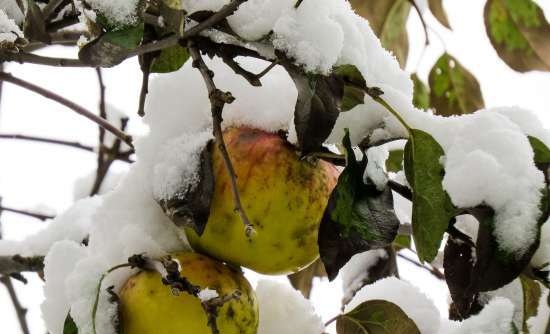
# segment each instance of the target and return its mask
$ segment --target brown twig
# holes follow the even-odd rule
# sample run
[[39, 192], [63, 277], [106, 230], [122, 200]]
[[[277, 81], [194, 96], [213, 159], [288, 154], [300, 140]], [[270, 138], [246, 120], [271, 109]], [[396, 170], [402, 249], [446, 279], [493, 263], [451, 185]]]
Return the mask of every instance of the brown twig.
[[29, 82], [25, 81], [5, 72], [0, 72], [0, 81], [6, 81], [32, 91], [54, 101], [55, 101], [69, 108], [99, 125], [120, 139], [133, 148], [131, 136], [121, 131], [113, 125], [77, 104], [61, 96]]
[[5, 207], [0, 205], [0, 212], [3, 211], [9, 212], [34, 218], [44, 221], [46, 220], [56, 218], [53, 216], [24, 210], [11, 208], [9, 207]]
[[89, 65], [83, 63], [78, 59], [58, 58], [41, 56], [29, 53], [21, 52], [16, 53], [4, 52], [0, 52], [0, 61], [11, 61], [21, 63], [30, 63], [35, 64], [62, 67], [88, 67]]
[[12, 282], [11, 277], [7, 276], [0, 277], [0, 282], [5, 286], [7, 290], [15, 310], [18, 320], [20, 326], [23, 334], [28, 334], [30, 333], [27, 321], [26, 319], [27, 309], [22, 306], [19, 300]]
[[430, 43], [428, 33], [427, 25], [420, 9], [415, 0], [408, 0], [415, 9], [421, 21], [421, 25], [422, 24], [425, 36], [425, 46], [429, 45]]
[[188, 44], [189, 51], [193, 61], [193, 66], [199, 70], [203, 78], [207, 88], [211, 105], [211, 110], [213, 121], [213, 132], [217, 146], [223, 158], [225, 166], [230, 178], [235, 210], [239, 215], [245, 227], [246, 235], [249, 236], [253, 233], [254, 229], [247, 216], [241, 203], [240, 196], [237, 184], [235, 172], [224, 142], [221, 124], [223, 120], [222, 115], [223, 108], [226, 103], [232, 103], [234, 99], [230, 92], [223, 92], [217, 88], [213, 80], [213, 72], [208, 68], [198, 50], [191, 40]]
[[445, 278], [444, 274], [436, 268], [430, 265], [429, 267], [419, 263], [415, 261], [400, 253], [396, 254], [401, 258], [418, 267], [426, 270], [432, 274], [435, 277], [441, 280], [444, 280]]
[[148, 93], [149, 80], [150, 74], [150, 70], [149, 66], [144, 67], [146, 68], [142, 68], [142, 84], [140, 92], [139, 102], [138, 109], [138, 115], [142, 118], [145, 114], [145, 107], [146, 97]]

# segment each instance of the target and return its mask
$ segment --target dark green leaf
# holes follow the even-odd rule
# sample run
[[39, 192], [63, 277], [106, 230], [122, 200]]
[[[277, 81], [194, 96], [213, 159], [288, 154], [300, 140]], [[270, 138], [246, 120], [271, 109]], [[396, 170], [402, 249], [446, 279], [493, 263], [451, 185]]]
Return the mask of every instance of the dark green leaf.
[[320, 255], [330, 280], [334, 279], [341, 267], [345, 265], [353, 255], [372, 249], [385, 247], [393, 241], [397, 233], [399, 222], [393, 210], [393, 199], [389, 187], [382, 192], [378, 191], [374, 185], [367, 185], [363, 183], [363, 172], [366, 166], [366, 159], [360, 162], [356, 161], [347, 131], [342, 143], [346, 149], [347, 166], [339, 177], [338, 182], [330, 197], [321, 222], [318, 239]]
[[127, 58], [130, 54], [140, 43], [143, 37], [144, 31], [144, 24], [137, 24], [139, 25], [124, 28], [123, 30], [110, 31], [103, 34], [99, 37], [85, 45], [79, 52], [79, 58], [85, 63], [94, 66], [110, 67], [118, 64]]
[[72, 318], [70, 314], [67, 314], [67, 316], [64, 323], [63, 334], [78, 334], [78, 329]]
[[396, 249], [397, 250], [406, 249], [410, 249], [411, 247], [411, 237], [408, 235], [397, 235], [397, 236], [394, 241], [393, 244]]
[[152, 64], [150, 70], [151, 73], [166, 73], [175, 71], [181, 68], [186, 61], [188, 60], [189, 56], [187, 49], [178, 45], [163, 49], [158, 56], [153, 59]]
[[48, 44], [51, 42], [51, 38], [49, 34], [46, 29], [45, 19], [39, 6], [35, 2], [34, 0], [27, 0], [27, 10], [24, 23], [23, 30], [24, 34], [27, 39], [38, 41]]
[[392, 172], [396, 173], [402, 170], [403, 165], [404, 151], [400, 149], [398, 150], [393, 150], [389, 152], [389, 156], [387, 160], [386, 161], [386, 168], [388, 172]]
[[350, 2], [354, 10], [360, 15], [368, 20], [374, 32], [381, 39], [382, 46], [394, 53], [403, 68], [406, 64], [409, 46], [406, 25], [412, 4], [407, 0], [351, 0]]
[[444, 155], [444, 151], [434, 138], [427, 133], [413, 128], [410, 132], [410, 137], [405, 147], [404, 156], [405, 173], [413, 192], [413, 207], [412, 218], [413, 236], [418, 255], [421, 261], [431, 262], [437, 254], [444, 234], [451, 219], [455, 214], [455, 209], [448, 195], [444, 190], [442, 184], [444, 169], [440, 162], [440, 158]]
[[294, 122], [298, 139], [298, 146], [304, 155], [312, 152], [319, 151], [326, 138], [329, 136], [340, 113], [344, 87], [343, 82], [334, 75], [328, 76], [313, 74], [307, 74], [301, 69], [289, 63], [284, 65], [292, 78], [298, 91], [298, 96], [295, 108], [294, 117]]
[[537, 164], [550, 164], [550, 150], [542, 141], [535, 137], [529, 136], [528, 138], [533, 149], [535, 155], [534, 159]]
[[429, 76], [430, 96], [431, 104], [435, 109], [435, 114], [446, 116], [468, 114], [484, 108], [484, 103], [479, 84], [475, 77], [455, 59], [445, 52], [438, 60], [430, 72]]
[[344, 82], [344, 88], [341, 111], [344, 112], [352, 109], [356, 106], [364, 103], [365, 91], [363, 88], [366, 88], [366, 84], [360, 72], [355, 66], [351, 65], [343, 65], [337, 67], [333, 69], [333, 74]]
[[414, 85], [413, 104], [416, 108], [425, 110], [430, 108], [430, 93], [429, 89], [426, 84], [423, 83], [415, 72], [411, 77]]
[[428, 0], [429, 8], [431, 12], [441, 24], [450, 29], [451, 29], [445, 9], [443, 7], [442, 0]]
[[161, 207], [168, 217], [178, 226], [193, 228], [199, 236], [204, 232], [210, 213], [210, 208], [213, 195], [215, 182], [212, 161], [212, 143], [210, 142], [202, 151], [200, 157], [200, 165], [198, 172], [199, 182], [192, 186], [178, 191], [173, 198], [158, 200]]
[[303, 269], [298, 272], [288, 275], [288, 278], [292, 286], [296, 289], [300, 291], [305, 298], [309, 298], [311, 291], [313, 283], [313, 279], [316, 277], [326, 277], [327, 275], [322, 262], [319, 259], [307, 267]]
[[401, 308], [395, 304], [385, 300], [370, 300], [361, 304], [353, 310], [343, 315], [338, 318], [336, 326], [338, 334], [420, 334], [420, 331], [412, 319], [408, 317], [406, 313]]
[[536, 70], [545, 71], [550, 71], [550, 26], [546, 20], [544, 14], [534, 1], [530, 0], [488, 0], [485, 7], [484, 13], [486, 29], [492, 44], [501, 58], [513, 69], [520, 72], [524, 72]]
[[542, 293], [541, 286], [535, 281], [521, 274], [520, 278], [523, 294], [523, 333], [529, 333], [529, 327], [527, 323], [527, 320], [532, 317], [537, 315], [538, 308]]

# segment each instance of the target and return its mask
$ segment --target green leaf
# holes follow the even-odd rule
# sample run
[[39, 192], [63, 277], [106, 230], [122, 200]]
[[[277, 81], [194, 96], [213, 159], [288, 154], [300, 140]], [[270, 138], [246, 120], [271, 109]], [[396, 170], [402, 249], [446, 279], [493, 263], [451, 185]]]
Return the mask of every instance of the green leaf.
[[141, 23], [135, 26], [131, 26], [120, 30], [106, 32], [94, 40], [85, 45], [79, 52], [79, 58], [85, 63], [94, 66], [110, 67], [118, 64], [127, 58], [130, 54], [141, 42], [144, 32], [144, 25]]
[[153, 59], [152, 64], [150, 70], [151, 73], [167, 73], [175, 71], [181, 68], [185, 62], [189, 59], [189, 54], [187, 49], [177, 45], [162, 50], [159, 56]]
[[64, 323], [63, 334], [78, 334], [78, 329], [71, 316], [70, 313], [68, 313]]
[[455, 214], [455, 209], [448, 195], [444, 190], [442, 184], [444, 169], [440, 162], [440, 158], [444, 155], [444, 151], [434, 138], [427, 133], [417, 129], [411, 129], [409, 139], [405, 147], [404, 157], [406, 177], [413, 191], [413, 208], [412, 217], [413, 237], [420, 260], [430, 262], [434, 259], [438, 252], [439, 247], [450, 220]]
[[339, 317], [337, 321], [336, 328], [338, 334], [420, 334], [420, 331], [412, 319], [408, 317], [406, 313], [401, 308], [395, 304], [385, 300], [370, 300], [361, 304], [351, 311]]
[[431, 104], [435, 109], [435, 114], [446, 116], [468, 114], [484, 108], [484, 103], [479, 84], [475, 77], [467, 70], [455, 59], [445, 52], [438, 60], [430, 72], [429, 76], [430, 96]]
[[370, 25], [374, 32], [380, 39], [383, 47], [393, 52], [403, 68], [406, 64], [409, 48], [407, 31], [406, 26], [411, 7], [410, 1], [406, 0], [350, 0], [353, 9], [360, 15], [369, 21]]
[[363, 88], [366, 88], [366, 83], [357, 67], [353, 65], [342, 65], [333, 69], [333, 74], [344, 82], [344, 90], [343, 94], [341, 111], [344, 112], [352, 109], [356, 106], [364, 103], [365, 91]]
[[411, 247], [411, 237], [408, 235], [397, 235], [393, 243], [394, 247], [398, 250], [403, 249], [410, 249]]
[[414, 85], [413, 105], [417, 108], [426, 110], [430, 108], [430, 91], [426, 84], [423, 83], [417, 75], [416, 73], [410, 75]]
[[451, 29], [445, 9], [443, 7], [442, 0], [428, 0], [429, 9], [436, 19], [443, 25], [449, 29]]
[[320, 225], [318, 241], [320, 255], [330, 280], [334, 279], [341, 267], [345, 265], [353, 255], [367, 250], [386, 247], [395, 239], [399, 225], [399, 221], [395, 215], [393, 208], [393, 200], [391, 191], [388, 187], [383, 192], [378, 191], [374, 185], [368, 185], [363, 182], [363, 173], [366, 166], [366, 158], [360, 162], [356, 161], [349, 137], [349, 132], [346, 132], [343, 142], [346, 152], [347, 166], [339, 177], [338, 182], [330, 197]]
[[535, 137], [529, 136], [528, 137], [534, 153], [534, 159], [537, 164], [550, 164], [550, 150], [542, 141]]
[[536, 70], [545, 71], [550, 71], [550, 26], [546, 20], [543, 12], [533, 0], [488, 0], [485, 6], [484, 15], [486, 29], [491, 42], [501, 59], [513, 69], [520, 72], [524, 72]]
[[290, 63], [285, 63], [284, 65], [296, 86], [298, 93], [294, 114], [294, 122], [298, 140], [298, 146], [303, 155], [313, 152], [321, 150], [322, 145], [330, 134], [340, 113], [344, 89], [344, 85], [342, 81], [334, 75], [328, 76], [317, 74], [307, 74], [300, 68]]
[[402, 170], [403, 161], [404, 155], [403, 157], [404, 151], [399, 149], [400, 150], [393, 150], [389, 152], [389, 156], [387, 160], [386, 161], [386, 168], [388, 172], [392, 172], [396, 173]]
[[541, 287], [536, 281], [529, 278], [521, 274], [520, 278], [523, 294], [523, 333], [529, 333], [529, 327], [527, 323], [527, 320], [532, 317], [537, 315], [538, 308], [542, 293]]

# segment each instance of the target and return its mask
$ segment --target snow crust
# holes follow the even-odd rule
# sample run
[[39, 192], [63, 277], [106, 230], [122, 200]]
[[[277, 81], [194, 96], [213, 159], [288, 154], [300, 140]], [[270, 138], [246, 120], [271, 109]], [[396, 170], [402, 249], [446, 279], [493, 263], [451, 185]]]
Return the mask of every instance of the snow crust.
[[[75, 181], [73, 192], [73, 198], [76, 200], [83, 199], [89, 196], [96, 178], [96, 170], [92, 170]], [[106, 194], [117, 186], [124, 174], [123, 172], [109, 170], [102, 182], [98, 192], [99, 195]]]
[[267, 280], [260, 280], [256, 288], [256, 293], [259, 305], [260, 315], [258, 334], [275, 334], [286, 333], [317, 334], [322, 333], [324, 329], [324, 325], [320, 317], [316, 314], [311, 302], [303, 297], [302, 294], [288, 285], [273, 281]]
[[344, 311], [349, 312], [365, 301], [380, 299], [390, 301], [398, 306], [414, 321], [421, 333], [426, 334], [438, 333], [440, 325], [440, 316], [433, 302], [416, 287], [406, 281], [393, 277], [388, 277], [366, 286], [359, 290], [350, 303], [346, 305]]
[[4, 10], [3, 7], [0, 11], [0, 44], [7, 43], [11, 44], [15, 42], [18, 38], [23, 37], [23, 33], [19, 27], [16, 23], [13, 18], [8, 17], [8, 14]]

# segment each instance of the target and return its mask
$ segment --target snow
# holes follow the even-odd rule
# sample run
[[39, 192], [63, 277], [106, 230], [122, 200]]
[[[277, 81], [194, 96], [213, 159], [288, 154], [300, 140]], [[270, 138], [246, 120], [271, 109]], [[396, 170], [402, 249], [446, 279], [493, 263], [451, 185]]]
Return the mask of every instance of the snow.
[[138, 0], [86, 0], [86, 2], [93, 9], [105, 16], [110, 22], [115, 23], [122, 26], [127, 25], [131, 25], [136, 23], [137, 17], [137, 9], [139, 2]]
[[189, 14], [200, 11], [217, 11], [230, 2], [229, 0], [181, 0], [182, 8]]
[[480, 297], [480, 301], [489, 303], [495, 298], [499, 297], [508, 299], [514, 305], [513, 321], [517, 328], [521, 328], [523, 323], [524, 301], [523, 288], [519, 277], [510, 283], [496, 290], [481, 294]]
[[0, 45], [6, 43], [9, 45], [14, 43], [18, 38], [23, 37], [23, 33], [19, 27], [13, 19], [9, 17], [3, 9], [0, 9]]
[[383, 249], [379, 249], [373, 250], [354, 255], [339, 272], [342, 280], [344, 293], [343, 299], [344, 303], [351, 300], [356, 292], [364, 286], [365, 281], [369, 279], [369, 269], [377, 264], [379, 261], [388, 258], [388, 253]]
[[216, 290], [214, 290], [207, 288], [208, 289], [204, 289], [199, 292], [198, 297], [203, 303], [218, 297], [219, 296]]
[[318, 334], [323, 332], [324, 328], [322, 320], [316, 313], [310, 301], [304, 298], [301, 293], [285, 284], [268, 280], [260, 280], [256, 288], [256, 293], [259, 305], [259, 312], [260, 316], [258, 334], [300, 333], [301, 334]]
[[0, 240], [0, 254], [10, 255], [11, 254], [19, 254], [23, 256], [46, 255], [53, 244], [58, 241], [64, 240], [68, 240], [80, 243], [86, 238], [91, 228], [95, 211], [102, 204], [102, 199], [98, 197], [89, 197], [78, 201], [66, 211], [58, 216], [49, 223], [47, 227], [35, 234], [28, 237], [21, 241]]
[[536, 268], [540, 268], [544, 266], [549, 266], [550, 262], [550, 220], [542, 225], [541, 232], [541, 236], [540, 243], [539, 247], [531, 260], [531, 264]]
[[512, 328], [512, 320], [514, 312], [514, 307], [511, 301], [505, 298], [497, 297], [484, 307], [482, 311], [477, 315], [475, 315], [460, 323], [456, 322], [447, 324], [450, 328], [445, 328], [439, 333], [444, 334], [494, 334], [513, 333]]
[[421, 333], [425, 334], [438, 333], [440, 325], [440, 314], [431, 300], [418, 290], [418, 288], [407, 282], [394, 277], [390, 277], [379, 280], [371, 285], [364, 286], [355, 296], [349, 304], [345, 306], [345, 313], [354, 309], [365, 301], [378, 299], [390, 301], [398, 306], [414, 321]]
[[199, 181], [198, 169], [200, 168], [200, 157], [201, 153], [213, 136], [210, 131], [204, 131], [198, 134], [184, 134], [170, 141], [163, 146], [159, 152], [153, 172], [153, 182], [154, 186], [153, 193], [156, 199], [161, 200], [167, 200], [179, 195], [182, 190], [185, 192], [195, 187]]
[[[88, 197], [90, 194], [97, 175], [96, 169], [92, 170], [75, 181], [73, 192], [73, 198], [76, 200], [82, 199]], [[98, 194], [99, 195], [105, 194], [113, 189], [117, 186], [124, 174], [123, 172], [117, 171], [110, 169], [101, 184]]]
[[388, 176], [386, 168], [386, 161], [389, 157], [389, 153], [388, 149], [384, 146], [378, 146], [369, 148], [366, 153], [368, 161], [365, 171], [364, 178], [364, 182], [367, 183], [369, 179], [375, 184], [378, 190], [383, 191], [387, 184], [388, 180]]
[[249, 0], [241, 5], [237, 11], [232, 16], [228, 17], [228, 21], [231, 27], [238, 35], [246, 40], [257, 40], [268, 35], [273, 28], [278, 19], [285, 13], [294, 8], [296, 0]]
[[546, 333], [547, 326], [550, 326], [550, 306], [548, 302], [548, 298], [549, 296], [550, 290], [544, 289], [542, 292], [538, 307], [536, 316], [534, 316], [528, 319], [527, 323], [529, 327], [529, 332], [535, 334], [541, 334]]
[[19, 7], [16, 0], [0, 0], [0, 5], [1, 11], [5, 12], [9, 18], [13, 19], [15, 23], [19, 25], [23, 22], [24, 18], [24, 16]]

